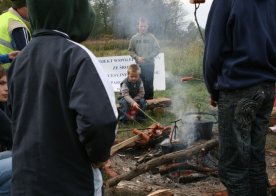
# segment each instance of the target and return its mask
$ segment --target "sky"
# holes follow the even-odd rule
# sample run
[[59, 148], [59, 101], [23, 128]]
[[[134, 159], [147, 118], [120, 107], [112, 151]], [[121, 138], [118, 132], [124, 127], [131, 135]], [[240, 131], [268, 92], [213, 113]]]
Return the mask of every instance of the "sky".
[[[209, 10], [213, 0], [206, 0], [205, 3], [200, 4], [200, 6], [198, 10], [197, 11], [197, 15], [198, 21], [201, 27], [205, 28], [206, 22], [208, 16]], [[195, 7], [194, 4], [189, 3], [189, 0], [182, 0], [183, 4], [185, 7], [185, 8], [189, 13], [189, 15], [187, 15], [187, 19], [194, 21], [194, 11]]]

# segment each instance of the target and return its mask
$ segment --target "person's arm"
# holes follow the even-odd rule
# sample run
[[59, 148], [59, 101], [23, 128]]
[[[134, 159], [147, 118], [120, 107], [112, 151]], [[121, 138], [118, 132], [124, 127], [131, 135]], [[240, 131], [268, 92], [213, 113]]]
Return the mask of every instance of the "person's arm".
[[[156, 38], [153, 34], [150, 34], [150, 35], [152, 38], [152, 50], [148, 57], [150, 59], [151, 59], [157, 56], [160, 52], [160, 46], [157, 39]], [[145, 60], [147, 60], [146, 58]]]
[[0, 64], [10, 63], [10, 62], [16, 58], [16, 56], [21, 52], [19, 51], [11, 51], [13, 52], [8, 53], [10, 54], [0, 55]]
[[[89, 58], [83, 59], [80, 61], [80, 65], [76, 68], [77, 72], [70, 83], [70, 94], [69, 107], [76, 112], [77, 133], [80, 141], [83, 145], [91, 162], [95, 164], [106, 161], [110, 156], [110, 149], [114, 142], [116, 130], [118, 113], [116, 108], [114, 91], [105, 73], [96, 58], [93, 57], [93, 61]], [[90, 85], [93, 84], [93, 87]]]
[[129, 43], [128, 52], [129, 50], [129, 55], [135, 60], [137, 60], [138, 55], [137, 54], [135, 48], [135, 41], [134, 37], [132, 37]]
[[121, 87], [121, 93], [125, 100], [131, 105], [135, 102], [134, 98], [133, 100], [129, 93], [129, 89], [125, 83], [123, 83]]
[[0, 55], [0, 64], [10, 63], [11, 61], [9, 58], [8, 54], [4, 54], [6, 55]]
[[26, 28], [21, 27], [14, 29], [12, 32], [12, 45], [14, 50], [21, 50], [27, 45], [31, 38], [29, 34], [29, 33]]
[[216, 102], [218, 99], [217, 78], [220, 73], [223, 61], [226, 43], [229, 42], [231, 46], [231, 41], [227, 35], [227, 33], [231, 33], [227, 27], [229, 21], [229, 17], [231, 9], [232, 0], [223, 0], [225, 1], [218, 0], [214, 0], [211, 7], [209, 14], [205, 31], [205, 50], [203, 64], [203, 68], [205, 83], [208, 90], [211, 95], [211, 99]]

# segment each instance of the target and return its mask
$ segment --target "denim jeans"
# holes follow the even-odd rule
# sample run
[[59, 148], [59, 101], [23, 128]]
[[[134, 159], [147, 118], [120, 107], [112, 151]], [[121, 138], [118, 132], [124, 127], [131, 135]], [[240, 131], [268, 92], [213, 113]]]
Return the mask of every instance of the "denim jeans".
[[[122, 97], [119, 101], [120, 106], [119, 115], [119, 119], [121, 122], [125, 122], [129, 120], [130, 120], [127, 115], [127, 112], [128, 114], [130, 108], [130, 104], [126, 101], [124, 97]], [[142, 110], [144, 111], [146, 108], [146, 103], [147, 105], [145, 98], [144, 100], [143, 98], [138, 101], [137, 102]], [[138, 111], [138, 113], [136, 117], [136, 120], [139, 120], [144, 119], [144, 114], [140, 111]]]
[[219, 164], [219, 172], [221, 180], [228, 190], [229, 196], [263, 196], [267, 195], [267, 178], [265, 156], [265, 152], [266, 134], [270, 115], [272, 110], [274, 98], [274, 83], [267, 82], [248, 88], [236, 90], [223, 90], [219, 92], [219, 100], [218, 104], [219, 110], [218, 120], [219, 124], [219, 151], [220, 155]]
[[12, 171], [12, 164], [11, 151], [0, 152], [0, 196], [10, 196], [11, 181]]
[[154, 84], [153, 86], [154, 78], [154, 64], [142, 64], [144, 65], [139, 65], [141, 69], [141, 78], [143, 82], [145, 91], [145, 96], [143, 97], [147, 100], [148, 99], [153, 99], [154, 95]]
[[101, 172], [98, 168], [94, 168], [92, 167], [93, 174], [94, 188], [94, 196], [102, 196], [103, 181]]

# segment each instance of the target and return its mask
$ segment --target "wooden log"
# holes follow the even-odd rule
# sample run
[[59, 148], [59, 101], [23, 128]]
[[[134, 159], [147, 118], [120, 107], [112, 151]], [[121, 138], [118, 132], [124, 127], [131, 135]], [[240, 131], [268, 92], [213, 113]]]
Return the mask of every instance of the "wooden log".
[[146, 196], [173, 196], [174, 195], [173, 192], [169, 189], [160, 189], [162, 190], [158, 190], [151, 193]]
[[180, 162], [182, 163], [174, 163], [172, 164], [159, 169], [159, 171], [160, 175], [164, 175], [175, 171], [178, 170], [192, 170], [196, 172], [203, 173], [207, 174], [210, 173], [218, 171], [218, 169], [216, 168], [209, 168], [196, 165], [192, 165], [188, 163], [184, 162]]
[[178, 180], [179, 183], [184, 184], [188, 183], [195, 182], [199, 181], [208, 177], [208, 175], [201, 174], [197, 173], [194, 173], [190, 174], [182, 176], [179, 177]]
[[111, 152], [111, 156], [116, 152], [121, 149], [141, 139], [141, 136], [140, 135], [136, 135], [124, 141], [113, 146], [112, 145]]
[[150, 110], [151, 110], [158, 107], [165, 108], [163, 107], [168, 107], [170, 106], [172, 102], [171, 103], [171, 99], [167, 98], [155, 98], [157, 99], [153, 99], [147, 100], [147, 109]]
[[143, 163], [139, 165], [133, 170], [127, 173], [123, 174], [120, 175], [107, 181], [106, 186], [111, 187], [116, 185], [122, 180], [130, 180], [141, 174], [146, 172], [156, 167], [164, 164], [169, 163], [178, 158], [185, 159], [189, 158], [196, 154], [197, 154], [203, 150], [207, 151], [217, 146], [218, 144], [218, 140], [216, 139], [212, 139], [202, 144], [183, 150], [177, 151], [172, 153], [166, 154], [157, 158], [151, 160], [145, 163]]
[[[130, 196], [128, 195], [135, 196], [149, 196], [150, 194], [159, 193], [156, 191], [164, 191], [163, 193], [164, 193], [168, 194], [168, 192], [173, 194], [174, 195], [181, 195], [181, 189], [166, 189], [165, 190], [167, 190], [167, 193], [164, 190], [164, 189], [165, 188], [157, 185], [152, 185], [147, 183], [141, 182], [123, 181], [121, 181], [115, 188], [112, 195], [117, 196]], [[163, 195], [166, 196], [165, 194]]]

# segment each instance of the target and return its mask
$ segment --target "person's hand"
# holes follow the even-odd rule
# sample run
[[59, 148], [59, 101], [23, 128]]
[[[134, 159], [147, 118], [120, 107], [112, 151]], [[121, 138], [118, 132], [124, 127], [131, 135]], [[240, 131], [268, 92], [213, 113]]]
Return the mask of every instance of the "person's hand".
[[216, 101], [211, 98], [210, 97], [209, 103], [211, 106], [216, 107], [217, 107], [217, 101]]
[[100, 168], [104, 167], [107, 162], [107, 161], [103, 162], [93, 163], [91, 164], [93, 168]]
[[139, 108], [139, 104], [136, 102], [135, 101], [132, 105], [132, 107], [133, 107], [137, 109]]
[[142, 57], [137, 57], [138, 64], [139, 63], [144, 63], [144, 58]]
[[21, 51], [13, 51], [8, 54], [9, 59], [14, 60], [16, 57], [20, 52]]

